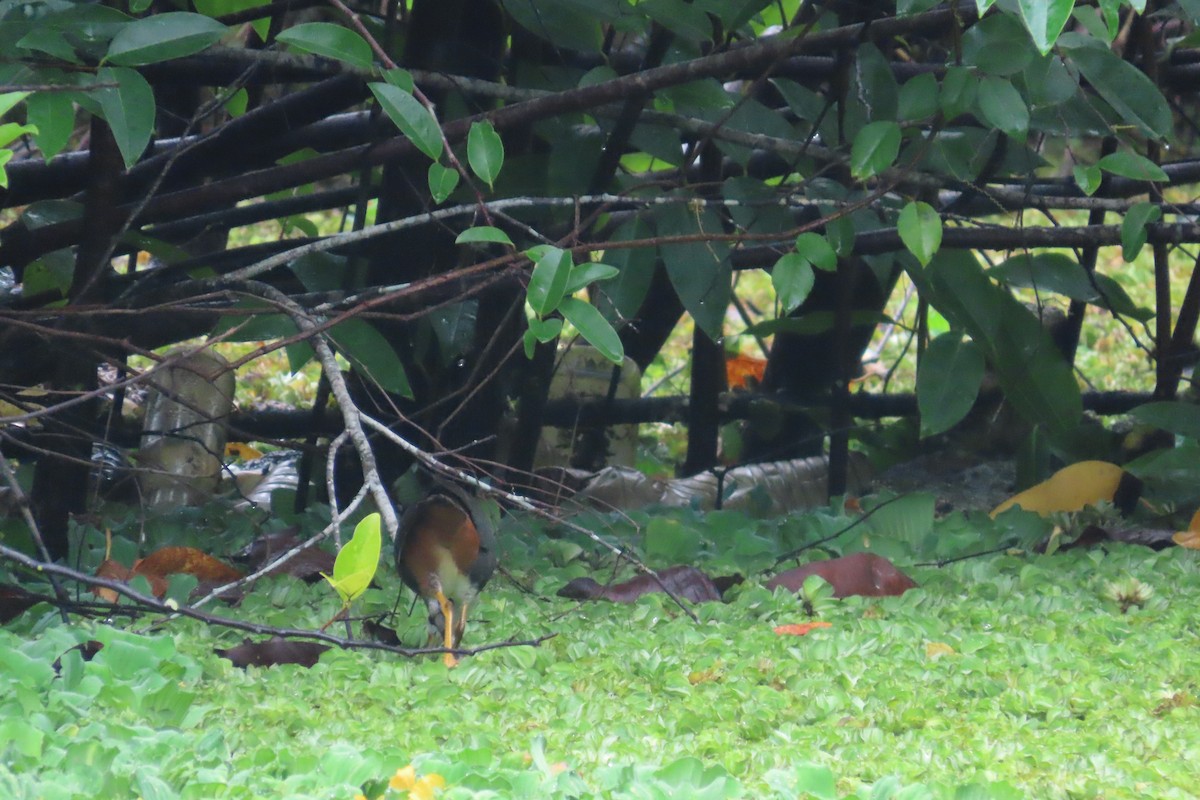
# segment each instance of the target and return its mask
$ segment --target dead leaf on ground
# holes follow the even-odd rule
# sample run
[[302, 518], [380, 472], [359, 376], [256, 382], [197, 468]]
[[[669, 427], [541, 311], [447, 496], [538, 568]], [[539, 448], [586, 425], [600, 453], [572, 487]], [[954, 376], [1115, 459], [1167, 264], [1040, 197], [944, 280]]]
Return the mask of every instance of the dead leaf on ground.
[[[121, 582], [127, 582], [132, 576], [132, 571], [124, 565], [111, 559], [106, 559], [97, 567], [96, 577]], [[93, 593], [106, 602], [117, 603], [119, 595], [115, 590], [105, 587], [93, 587]]]
[[37, 596], [16, 585], [4, 584], [0, 586], [0, 624], [9, 622], [40, 601]]
[[620, 603], [634, 603], [643, 595], [663, 591], [664, 585], [681, 598], [694, 602], [721, 601], [721, 593], [711, 577], [692, 566], [680, 565], [657, 571], [658, 580], [653, 576], [643, 574], [624, 582], [603, 586], [590, 577], [575, 578], [558, 591], [558, 596], [579, 600], [602, 599]]
[[1193, 516], [1190, 521], [1188, 530], [1176, 533], [1171, 537], [1175, 544], [1188, 549], [1195, 549], [1200, 550], [1200, 509], [1198, 509]]
[[1101, 461], [1083, 461], [1064, 467], [1046, 480], [1011, 497], [994, 508], [990, 513], [993, 518], [1015, 505], [1044, 516], [1059, 512], [1073, 512], [1105, 501], [1110, 502], [1124, 513], [1130, 513], [1141, 494], [1142, 482], [1113, 463]]
[[94, 640], [88, 640], [77, 645], [65, 651], [53, 662], [52, 666], [56, 674], [61, 673], [62, 658], [72, 651], [78, 651], [85, 662], [91, 661], [94, 657], [104, 646], [101, 642]]
[[309, 668], [316, 664], [321, 654], [332, 648], [313, 642], [288, 640], [280, 637], [274, 637], [266, 641], [254, 642], [246, 638], [241, 645], [226, 649], [215, 648], [217, 654], [232, 661], [234, 665], [243, 668], [250, 666], [268, 667], [283, 664], [297, 664]]
[[[297, 554], [284, 563], [269, 570], [266, 574], [271, 576], [285, 574], [312, 583], [320, 579], [321, 573], [332, 574], [336, 556], [317, 546], [312, 546]], [[291, 530], [261, 536], [237, 554], [234, 559], [245, 562], [251, 571], [255, 571], [272, 560], [302, 544], [304, 540], [298, 539]]]
[[814, 621], [812, 622], [780, 625], [774, 628], [774, 632], [779, 635], [803, 636], [815, 629], [828, 628], [832, 627], [832, 623], [821, 621]]
[[[203, 585], [213, 587], [238, 580], [242, 577], [242, 573], [207, 554], [191, 547], [164, 547], [137, 561], [131, 569], [111, 559], [102, 562], [96, 572], [97, 577], [124, 582], [128, 582], [139, 576], [146, 578], [150, 585], [153, 596], [160, 598], [167, 592], [169, 575], [186, 574], [195, 576]], [[105, 587], [96, 587], [92, 591], [105, 602], [117, 603], [118, 592]]]
[[893, 565], [888, 559], [873, 553], [860, 552], [834, 559], [813, 562], [780, 573], [767, 581], [766, 587], [771, 590], [781, 586], [793, 592], [799, 592], [803, 586], [805, 579], [812, 575], [817, 575], [830, 583], [834, 590], [833, 597], [841, 598], [853, 595], [870, 596], [897, 596], [918, 585], [912, 579]]

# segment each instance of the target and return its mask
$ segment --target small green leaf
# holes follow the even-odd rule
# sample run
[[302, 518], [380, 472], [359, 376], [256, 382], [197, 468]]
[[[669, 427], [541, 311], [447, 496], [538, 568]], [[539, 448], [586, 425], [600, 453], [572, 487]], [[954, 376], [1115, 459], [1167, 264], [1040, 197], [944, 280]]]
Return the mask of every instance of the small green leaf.
[[491, 188], [501, 169], [504, 159], [504, 147], [501, 139], [490, 122], [484, 120], [473, 123], [468, 134], [467, 151], [469, 163], [473, 172]]
[[1035, 44], [1042, 55], [1046, 55], [1054, 45], [1070, 17], [1076, 0], [1019, 0], [1021, 17]]
[[369, 87], [388, 116], [415, 146], [435, 161], [441, 156], [443, 145], [440, 126], [430, 111], [410, 94], [395, 86], [385, 83], [370, 83]]
[[363, 593], [369, 586], [377, 571], [381, 550], [381, 519], [379, 513], [373, 513], [364, 518], [356, 527], [350, 540], [343, 545], [336, 558], [332, 577], [323, 573], [322, 575], [338, 593], [347, 606]]
[[401, 68], [396, 68], [387, 70], [383, 73], [384, 80], [389, 84], [401, 89], [408, 94], [413, 94], [415, 87], [415, 82], [410, 72]]
[[781, 315], [789, 314], [801, 305], [810, 293], [815, 281], [812, 263], [802, 255], [793, 252], [785, 254], [776, 263], [771, 272], [772, 284], [779, 302]]
[[894, 121], [880, 121], [870, 123], [862, 128], [855, 138], [852, 146], [850, 163], [852, 176], [860, 180], [868, 179], [891, 166], [898, 155], [902, 136], [900, 127]]
[[367, 68], [372, 66], [373, 56], [370, 46], [365, 39], [356, 32], [337, 24], [322, 22], [314, 22], [297, 25], [280, 33], [275, 39], [296, 50], [338, 60], [358, 67]]
[[447, 199], [457, 186], [460, 179], [459, 173], [454, 169], [445, 167], [434, 160], [430, 165], [428, 172], [428, 185], [434, 202], [440, 204]]
[[1009, 79], [993, 76], [985, 76], [979, 85], [978, 98], [979, 107], [985, 119], [1011, 137], [1023, 142], [1027, 135], [1030, 122], [1030, 114], [1024, 99]]
[[1132, 179], [1159, 182], [1169, 181], [1169, 177], [1161, 167], [1143, 156], [1125, 151], [1110, 154], [1100, 159], [1096, 166], [1103, 170], [1113, 174]]
[[900, 89], [898, 105], [898, 115], [900, 119], [911, 120], [921, 120], [933, 116], [938, 110], [938, 84], [937, 77], [932, 73], [923, 73], [907, 81]]
[[1121, 228], [1122, 256], [1126, 262], [1133, 261], [1137, 256], [1148, 239], [1147, 225], [1160, 219], [1162, 215], [1161, 209], [1157, 205], [1147, 202], [1134, 204], [1127, 212], [1122, 222]]
[[611, 279], [620, 274], [620, 270], [615, 267], [606, 264], [595, 262], [584, 262], [573, 267], [564, 295], [572, 295], [593, 283]]
[[917, 201], [909, 203], [901, 212], [898, 221], [898, 233], [905, 246], [918, 260], [925, 267], [940, 248], [943, 232], [942, 222], [939, 213], [926, 203]]
[[837, 255], [830, 243], [825, 237], [813, 232], [806, 232], [798, 236], [795, 241], [795, 251], [815, 267], [824, 271], [831, 272], [837, 270]]
[[1153, 138], [1166, 139], [1172, 135], [1173, 117], [1166, 100], [1157, 86], [1146, 74], [1095, 40], [1081, 36], [1074, 40], [1076, 44], [1066, 49], [1069, 55], [1069, 61], [1075, 65], [1081, 74], [1109, 105], [1128, 122], [1134, 125]]
[[105, 60], [110, 63], [123, 66], [139, 66], [183, 57], [200, 52], [218, 41], [227, 30], [226, 26], [209, 17], [199, 14], [184, 12], [167, 12], [131, 21], [120, 28], [110, 43]]
[[356, 369], [378, 383], [381, 388], [409, 399], [414, 397], [404, 366], [390, 343], [374, 326], [362, 319], [352, 318], [338, 323], [329, 329], [328, 334], [338, 349]]
[[465, 230], [456, 237], [455, 244], [479, 243], [496, 243], [513, 246], [511, 239], [503, 230], [490, 226], [476, 226]]
[[623, 345], [617, 332], [596, 308], [590, 304], [572, 297], [564, 297], [558, 307], [566, 320], [572, 324], [583, 338], [600, 352], [604, 357], [617, 364], [623, 363], [624, 357]]
[[1073, 177], [1076, 183], [1087, 196], [1092, 196], [1099, 188], [1102, 181], [1102, 173], [1099, 166], [1088, 166], [1076, 165], [1073, 169]]
[[950, 122], [973, 107], [976, 98], [978, 87], [978, 80], [973, 71], [964, 67], [955, 66], [947, 68], [943, 78], [939, 98], [940, 105], [946, 121]]
[[149, 83], [135, 70], [125, 67], [101, 67], [96, 74], [97, 82], [117, 84], [116, 88], [97, 89], [95, 96], [114, 136], [127, 169], [137, 162], [147, 145], [153, 131], [155, 116], [155, 99]]
[[538, 342], [545, 343], [551, 341], [559, 336], [563, 327], [563, 320], [557, 317], [546, 319], [539, 319], [535, 317], [527, 319], [529, 330]]
[[916, 385], [921, 437], [932, 436], [947, 430], [964, 418], [974, 404], [985, 372], [985, 361], [982, 353], [973, 341], [964, 339], [959, 332], [953, 331], [937, 337], [931, 342], [923, 355], [918, 369]]
[[25, 135], [37, 135], [38, 129], [35, 125], [31, 125], [15, 123], [4, 123], [0, 125], [0, 147], [6, 146], [14, 140]]
[[573, 265], [570, 252], [554, 247], [541, 247], [527, 253], [536, 259], [527, 290], [527, 301], [537, 316], [544, 317], [555, 311], [564, 296]]

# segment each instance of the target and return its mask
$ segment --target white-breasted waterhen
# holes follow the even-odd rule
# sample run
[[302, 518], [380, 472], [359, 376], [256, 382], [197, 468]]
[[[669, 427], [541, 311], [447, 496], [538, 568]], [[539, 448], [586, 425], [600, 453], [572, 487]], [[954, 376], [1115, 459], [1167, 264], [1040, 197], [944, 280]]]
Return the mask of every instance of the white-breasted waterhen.
[[[436, 486], [423, 499], [407, 508], [400, 521], [394, 552], [397, 569], [404, 583], [425, 600], [429, 611], [429, 646], [440, 644], [449, 650], [459, 646], [465, 629], [468, 608], [491, 577], [498, 563], [492, 525], [478, 498], [456, 485], [442, 484]], [[445, 666], [452, 667], [458, 662], [455, 656], [449, 652], [444, 655]]]

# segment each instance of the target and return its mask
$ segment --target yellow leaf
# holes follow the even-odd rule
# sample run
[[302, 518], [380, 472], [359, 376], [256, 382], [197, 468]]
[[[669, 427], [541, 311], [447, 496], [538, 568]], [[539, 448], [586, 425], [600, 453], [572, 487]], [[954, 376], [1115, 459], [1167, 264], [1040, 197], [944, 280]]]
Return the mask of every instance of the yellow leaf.
[[1192, 530], [1176, 533], [1172, 536], [1172, 540], [1178, 545], [1185, 548], [1190, 549], [1200, 550], [1200, 531]]
[[956, 651], [949, 645], [941, 642], [930, 642], [926, 644], [926, 658], [934, 662], [944, 656], [955, 655]]
[[245, 443], [239, 442], [230, 442], [226, 444], [224, 454], [226, 459], [236, 459], [240, 461], [249, 461], [263, 457], [262, 452], [251, 446]]
[[1127, 474], [1118, 465], [1101, 461], [1083, 461], [1065, 467], [1046, 480], [1008, 499], [996, 507], [990, 514], [993, 518], [1015, 505], [1044, 516], [1058, 512], [1072, 512], [1103, 501], [1113, 501]]
[[409, 793], [409, 797], [415, 800], [432, 800], [438, 790], [443, 789], [446, 784], [445, 780], [440, 774], [432, 773], [418, 779]]

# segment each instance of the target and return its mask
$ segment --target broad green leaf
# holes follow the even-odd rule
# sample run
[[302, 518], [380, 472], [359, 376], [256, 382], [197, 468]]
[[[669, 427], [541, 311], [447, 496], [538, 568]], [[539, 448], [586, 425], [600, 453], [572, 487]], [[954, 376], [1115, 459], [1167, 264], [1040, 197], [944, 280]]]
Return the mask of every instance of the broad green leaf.
[[0, 117], [1, 117], [23, 100], [29, 96], [30, 92], [7, 92], [0, 95]]
[[564, 294], [571, 295], [596, 282], [609, 280], [619, 275], [619, 270], [615, 267], [606, 264], [595, 262], [584, 262], [573, 267]]
[[102, 67], [97, 72], [97, 82], [117, 84], [116, 88], [99, 89], [95, 93], [95, 97], [112, 132], [127, 168], [137, 162], [147, 145], [153, 131], [155, 116], [155, 99], [149, 83], [135, 70], [125, 67]]
[[4, 123], [0, 124], [0, 147], [4, 147], [19, 137], [26, 135], [35, 135], [39, 132], [35, 125], [21, 124], [15, 123]]
[[467, 150], [469, 163], [473, 172], [491, 188], [502, 167], [504, 159], [504, 147], [501, 139], [490, 122], [485, 120], [472, 123], [468, 136]]
[[415, 87], [415, 81], [411, 73], [407, 70], [400, 68], [395, 68], [384, 71], [383, 76], [385, 81], [389, 84], [401, 89], [408, 94], [413, 94]]
[[357, 67], [368, 68], [372, 66], [373, 56], [370, 46], [365, 39], [356, 32], [338, 24], [322, 22], [302, 23], [282, 32], [275, 39], [296, 50], [342, 61]]
[[[726, 312], [730, 303], [732, 270], [728, 257], [730, 247], [722, 241], [699, 241], [679, 244], [665, 244], [660, 247], [660, 252], [671, 283], [685, 308], [691, 315], [699, 328], [715, 341], [721, 336]], [[723, 232], [720, 218], [709, 209], [697, 210], [682, 204], [667, 206], [657, 214], [659, 236], [690, 235]]]
[[932, 73], [924, 73], [907, 80], [900, 89], [898, 107], [898, 118], [906, 120], [921, 120], [933, 116], [939, 109], [938, 78]]
[[915, 257], [925, 267], [940, 248], [943, 232], [942, 220], [936, 210], [926, 203], [917, 201], [908, 203], [900, 214], [898, 220], [898, 233], [906, 247]]
[[545, 319], [531, 318], [527, 320], [529, 330], [537, 341], [543, 343], [549, 342], [558, 337], [561, 332], [563, 325], [563, 320], [557, 317]]
[[954, 330], [932, 340], [921, 359], [917, 375], [916, 388], [922, 438], [946, 431], [963, 419], [974, 404], [985, 373], [985, 360], [978, 346]]
[[1176, 402], [1160, 401], [1145, 404], [1134, 409], [1129, 414], [1143, 423], [1166, 430], [1176, 435], [1200, 441], [1200, 407], [1190, 402]]
[[410, 94], [395, 86], [385, 83], [370, 83], [369, 87], [388, 116], [407, 137], [423, 152], [435, 161], [441, 156], [443, 144], [440, 126], [429, 110]]
[[[611, 249], [604, 254], [605, 261], [620, 271], [618, 277], [602, 287], [598, 304], [607, 318], [614, 321], [633, 316], [638, 310], [646, 296], [655, 272], [656, 252], [654, 247], [649, 247]], [[639, 215], [618, 227], [610, 240], [615, 242], [647, 239], [653, 237], [653, 231], [648, 221]]]
[[1114, 313], [1142, 320], [1150, 318], [1153, 314], [1150, 310], [1138, 308], [1120, 284], [1106, 275], [1095, 273], [1090, 277], [1075, 259], [1060, 253], [1038, 253], [1013, 256], [988, 271], [988, 275], [1013, 288], [1030, 288], [1042, 293], [1049, 292], [1061, 294], [1071, 299], [1092, 304], [1110, 310]]
[[1057, 40], [1071, 14], [1075, 4], [1074, 0], [1018, 0], [1022, 19], [1036, 46], [1043, 55], [1048, 53]]
[[1039, 55], [1026, 28], [1015, 15], [1006, 13], [993, 13], [980, 20], [965, 31], [961, 37], [962, 65], [973, 66], [986, 75], [999, 76], [1015, 75], [1023, 70]]
[[1169, 177], [1161, 167], [1143, 156], [1127, 151], [1123, 151], [1110, 154], [1100, 159], [1096, 166], [1103, 170], [1120, 176], [1137, 180], [1160, 182], [1168, 181]]
[[1068, 34], [1063, 36], [1064, 41], [1071, 37], [1072, 46], [1067, 49], [1070, 60], [1101, 97], [1128, 122], [1149, 136], [1161, 139], [1169, 138], [1172, 132], [1173, 118], [1167, 102], [1155, 84], [1140, 70], [1093, 39]]
[[204, 50], [220, 39], [227, 31], [226, 27], [214, 19], [200, 14], [184, 12], [166, 12], [134, 20], [121, 27], [110, 43], [105, 61], [122, 66], [139, 66], [184, 57]]
[[1160, 219], [1162, 215], [1161, 209], [1157, 205], [1147, 202], [1142, 202], [1134, 205], [1126, 213], [1121, 225], [1122, 258], [1127, 262], [1133, 261], [1137, 257], [1148, 238], [1147, 225]]
[[814, 284], [815, 280], [812, 263], [796, 252], [784, 254], [775, 264], [771, 272], [772, 283], [777, 298], [780, 304], [780, 315], [787, 315], [800, 306], [808, 296]]
[[623, 346], [618, 334], [611, 325], [593, 305], [572, 297], [564, 297], [559, 305], [559, 309], [568, 322], [577, 329], [580, 335], [601, 353], [604, 357], [617, 364], [622, 364], [624, 357]]
[[896, 119], [898, 99], [900, 91], [891, 64], [876, 46], [869, 41], [863, 41], [857, 48], [854, 61], [853, 72], [857, 95], [866, 106], [870, 119], [876, 121], [888, 121]]
[[1100, 187], [1102, 180], [1102, 173], [1099, 166], [1088, 166], [1076, 165], [1073, 169], [1073, 177], [1076, 183], [1087, 196], [1093, 195]]
[[943, 250], [938, 253], [924, 271], [910, 273], [924, 295], [955, 327], [966, 331], [987, 357], [1007, 398], [1021, 415], [1032, 423], [1042, 425], [1053, 436], [1066, 436], [1074, 430], [1082, 412], [1082, 399], [1073, 372], [1038, 319], [1005, 290], [994, 284], [983, 272], [974, 256], [968, 252]]
[[476, 226], [465, 230], [456, 237], [455, 244], [480, 243], [496, 243], [513, 246], [511, 239], [503, 230], [490, 226]]
[[839, 796], [834, 775], [828, 767], [816, 764], [800, 764], [794, 767], [795, 779], [795, 789], [801, 797], [810, 796], [822, 800], [836, 800]]
[[864, 126], [855, 137], [852, 147], [850, 163], [852, 176], [860, 180], [865, 180], [892, 166], [899, 152], [902, 136], [900, 127], [894, 121], [877, 121]]
[[232, 313], [219, 317], [213, 328], [213, 335], [222, 337], [224, 341], [233, 342], [268, 341], [280, 339], [294, 335], [298, 332], [298, 328], [291, 318], [281, 313], [271, 313], [274, 309], [259, 302], [251, 301], [241, 301], [236, 304], [241, 313]]
[[685, 0], [641, 0], [637, 5], [637, 10], [649, 17], [685, 41], [696, 43], [707, 42], [713, 39], [713, 23], [703, 9]]
[[978, 88], [978, 79], [972, 70], [957, 66], [952, 66], [947, 69], [942, 81], [939, 97], [939, 103], [946, 121], [949, 122], [970, 110], [974, 105]]
[[981, 112], [987, 121], [1014, 139], [1023, 142], [1027, 136], [1030, 120], [1030, 114], [1024, 99], [1010, 80], [994, 76], [985, 76], [980, 83], [977, 98]]
[[837, 255], [833, 247], [825, 237], [813, 232], [807, 232], [799, 235], [795, 241], [795, 251], [815, 267], [824, 271], [831, 272], [837, 270]]
[[427, 180], [431, 195], [435, 203], [442, 203], [451, 195], [459, 182], [460, 176], [456, 169], [446, 167], [434, 160], [429, 166]]
[[373, 325], [361, 319], [351, 318], [338, 323], [328, 330], [328, 334], [341, 354], [360, 372], [377, 382], [384, 390], [413, 400], [413, 393], [403, 364], [390, 343]]
[[501, 0], [501, 5], [514, 21], [531, 34], [548, 42], [554, 47], [570, 51], [591, 52], [598, 49], [602, 40], [601, 25], [616, 18], [606, 13], [603, 5], [596, 3], [587, 7], [587, 13], [571, 3], [545, 3], [528, 0]]
[[534, 252], [531, 257], [537, 256], [527, 289], [527, 302], [538, 317], [545, 317], [554, 311], [563, 299], [573, 266], [571, 253], [555, 247], [543, 247]]
[[350, 540], [344, 544], [336, 557], [332, 576], [321, 573], [341, 597], [344, 604], [349, 605], [368, 588], [376, 573], [382, 548], [381, 521], [380, 514], [374, 513], [365, 517], [356, 527]]

